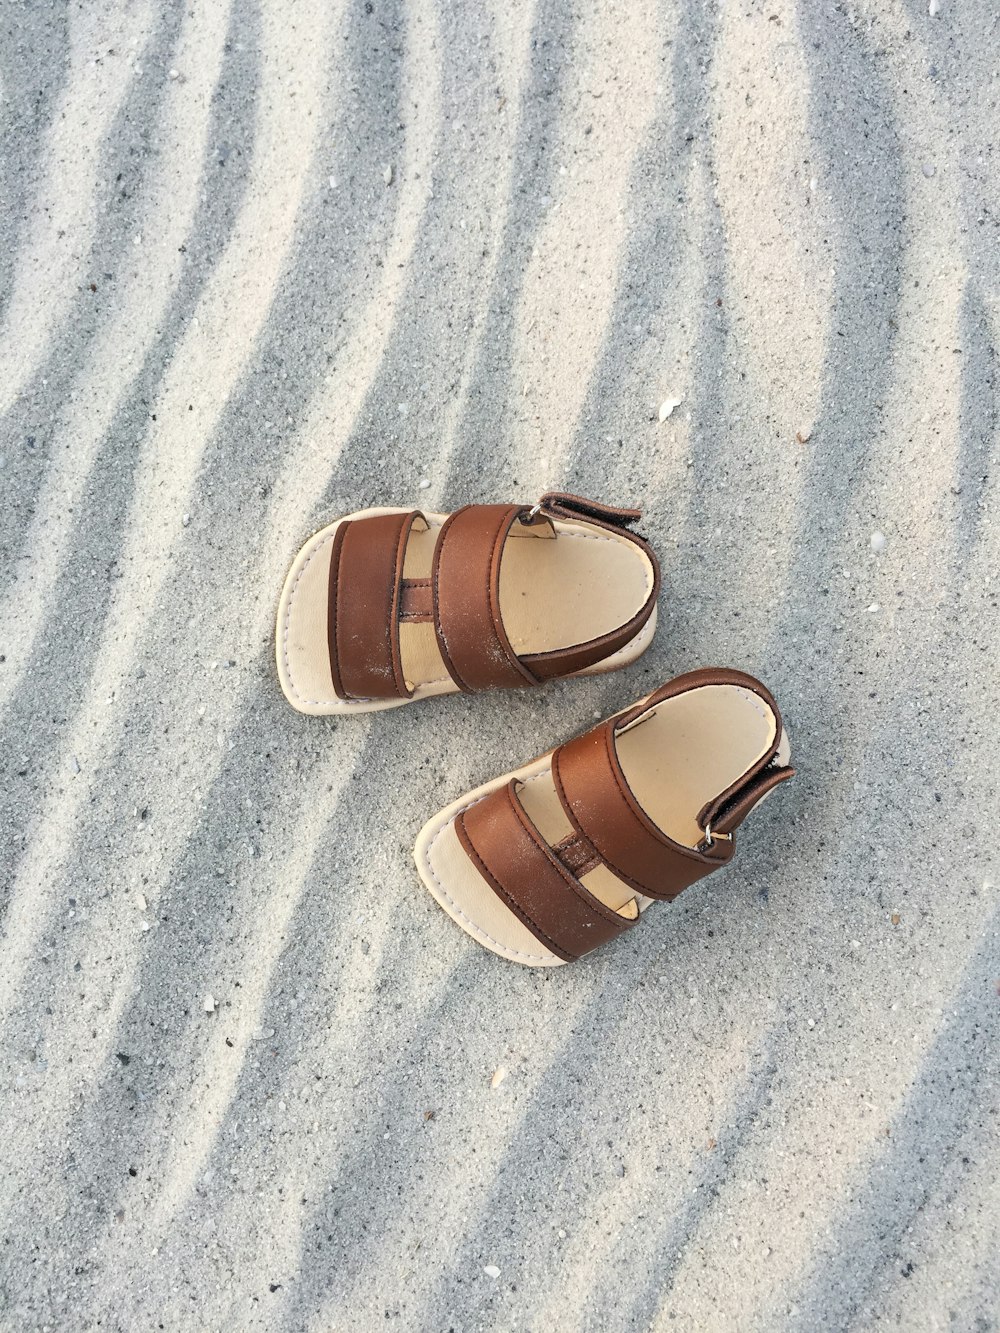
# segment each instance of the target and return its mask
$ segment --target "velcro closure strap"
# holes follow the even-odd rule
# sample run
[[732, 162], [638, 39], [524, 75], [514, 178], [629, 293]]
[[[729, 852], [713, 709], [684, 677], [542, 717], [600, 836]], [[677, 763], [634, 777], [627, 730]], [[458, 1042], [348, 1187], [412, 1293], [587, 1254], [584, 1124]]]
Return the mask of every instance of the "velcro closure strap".
[[570, 518], [582, 517], [611, 527], [626, 528], [641, 519], [641, 511], [637, 509], [609, 506], [571, 493], [549, 492], [542, 496], [538, 506], [540, 510]]
[[342, 522], [336, 530], [331, 556], [328, 605], [328, 639], [332, 679], [337, 695], [345, 699], [409, 698], [410, 693], [403, 674], [399, 642], [399, 619], [403, 564], [410, 531], [415, 522], [427, 526], [422, 514], [415, 512], [377, 515]]
[[628, 885], [648, 897], [669, 900], [732, 857], [733, 844], [721, 841], [704, 851], [681, 846], [658, 829], [635, 800], [621, 770], [614, 744], [615, 718], [559, 747], [552, 755], [552, 770], [556, 789], [568, 818], [578, 833], [588, 840], [608, 868]]
[[573, 961], [630, 928], [634, 921], [621, 915], [592, 895], [558, 860], [528, 816], [517, 796], [517, 779], [512, 779], [506, 786], [499, 788], [461, 813], [454, 822], [460, 844], [491, 888], [542, 944], [563, 961]]
[[794, 776], [794, 769], [769, 762], [767, 766], [750, 776], [739, 786], [708, 804], [698, 816], [698, 822], [704, 828], [711, 827], [716, 834], [729, 835], [741, 824], [751, 810], [776, 786]]
[[432, 574], [433, 612], [439, 648], [447, 669], [458, 686], [465, 691], [531, 686], [540, 681], [517, 657], [503, 628], [499, 598], [500, 565], [504, 544], [513, 525], [527, 510], [517, 505], [471, 505], [456, 511], [443, 523], [435, 549]]

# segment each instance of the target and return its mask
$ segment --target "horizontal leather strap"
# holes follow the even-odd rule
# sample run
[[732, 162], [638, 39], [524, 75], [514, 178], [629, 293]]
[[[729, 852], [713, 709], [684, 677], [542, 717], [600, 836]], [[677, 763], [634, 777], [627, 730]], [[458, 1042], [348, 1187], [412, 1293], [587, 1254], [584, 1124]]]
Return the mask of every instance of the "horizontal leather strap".
[[510, 643], [501, 618], [499, 592], [500, 568], [504, 544], [512, 525], [528, 511], [518, 505], [474, 505], [457, 510], [443, 523], [434, 552], [432, 579], [434, 617], [441, 657], [456, 684], [464, 691], [523, 687], [539, 684], [539, 679], [519, 660]]
[[427, 524], [421, 513], [413, 512], [382, 514], [341, 522], [334, 537], [330, 563], [327, 626], [332, 680], [338, 696], [345, 699], [408, 698], [411, 693], [403, 676], [398, 631], [400, 590], [406, 546], [413, 523]]
[[562, 865], [528, 816], [517, 796], [517, 779], [513, 779], [467, 809], [454, 820], [460, 844], [491, 888], [542, 944], [563, 961], [574, 960], [630, 928], [633, 923], [597, 899]]
[[430, 578], [423, 579], [404, 579], [401, 586], [400, 605], [400, 621], [414, 623], [429, 622], [433, 620], [433, 598]]

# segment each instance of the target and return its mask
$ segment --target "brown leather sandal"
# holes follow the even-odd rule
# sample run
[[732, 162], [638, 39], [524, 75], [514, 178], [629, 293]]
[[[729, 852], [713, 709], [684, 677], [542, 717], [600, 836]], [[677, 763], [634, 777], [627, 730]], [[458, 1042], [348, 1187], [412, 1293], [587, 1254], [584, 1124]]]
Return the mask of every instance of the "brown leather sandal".
[[653, 638], [660, 578], [658, 560], [646, 542], [629, 528], [641, 515], [562, 493], [549, 493], [535, 505], [471, 505], [447, 515], [402, 509], [370, 509], [342, 518], [314, 536], [299, 553], [287, 577], [279, 605], [276, 641], [278, 673], [284, 694], [295, 709], [309, 714], [354, 713], [394, 707], [428, 696], [461, 691], [534, 686], [558, 677], [608, 672], [637, 659]]
[[774, 699], [759, 681], [736, 670], [703, 669], [678, 677], [632, 707], [521, 768], [468, 793], [426, 823], [413, 851], [422, 880], [447, 913], [481, 944], [504, 957], [529, 966], [555, 966], [573, 960], [631, 929], [653, 900], [671, 900], [692, 883], [733, 860], [735, 828], [780, 783], [793, 776], [789, 743]]

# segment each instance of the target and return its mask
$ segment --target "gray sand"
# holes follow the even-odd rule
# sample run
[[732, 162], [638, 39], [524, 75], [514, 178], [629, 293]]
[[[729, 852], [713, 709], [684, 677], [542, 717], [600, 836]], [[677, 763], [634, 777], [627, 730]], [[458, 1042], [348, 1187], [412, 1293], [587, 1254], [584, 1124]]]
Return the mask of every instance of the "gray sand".
[[[998, 17], [991, 0], [773, 3], [441, 5], [432, 0], [185, 5], [100, 0], [11, 7], [0, 26], [0, 712], [2, 723], [0, 1054], [0, 1325], [5, 1329], [991, 1330], [1000, 1307], [1000, 876], [996, 863], [998, 707]], [[273, 615], [285, 570], [305, 538], [340, 513], [370, 505], [533, 499], [552, 486], [642, 506], [666, 576], [659, 635], [629, 671], [520, 696], [453, 698], [343, 722], [297, 716], [280, 697], [273, 664]], [[714, 662], [760, 674], [783, 704], [800, 773], [747, 827], [736, 863], [586, 962], [547, 973], [520, 969], [478, 948], [430, 900], [409, 857], [427, 815], [682, 670]]]

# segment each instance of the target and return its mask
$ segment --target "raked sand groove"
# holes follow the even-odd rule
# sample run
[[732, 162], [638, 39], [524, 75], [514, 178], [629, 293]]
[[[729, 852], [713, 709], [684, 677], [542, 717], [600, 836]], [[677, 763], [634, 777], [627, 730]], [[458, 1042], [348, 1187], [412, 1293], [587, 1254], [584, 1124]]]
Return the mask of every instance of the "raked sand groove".
[[71, 388], [67, 409], [52, 438], [53, 464], [34, 503], [34, 512], [17, 565], [12, 596], [0, 613], [20, 629], [20, 644], [0, 685], [0, 704], [7, 701], [26, 667], [58, 574], [75, 512], [96, 453], [128, 391], [132, 389], [157, 333], [182, 268], [180, 253], [194, 217], [212, 92], [219, 75], [226, 29], [226, 10], [213, 8], [191, 18], [173, 57], [187, 68], [195, 50], [201, 59], [185, 83], [170, 79], [159, 170], [149, 183], [149, 194], [138, 219], [136, 267], [119, 308], [98, 333], [76, 385]]
[[[154, 26], [151, 4], [122, 7], [106, 1], [75, 12], [69, 22], [68, 78], [52, 118], [42, 154], [42, 173], [21, 228], [11, 218], [8, 223], [21, 240], [9, 294], [5, 292], [3, 325], [0, 334], [0, 413], [6, 413], [44, 354], [49, 338], [79, 294], [77, 277], [90, 245], [100, 191], [96, 174], [105, 137], [132, 82], [141, 69], [145, 32]], [[48, 78], [60, 79], [62, 70], [48, 70]]]
[[[188, 440], [212, 429], [254, 340], [253, 308], [262, 321], [291, 236], [298, 197], [309, 161], [307, 129], [318, 124], [317, 108], [309, 104], [309, 84], [318, 85], [323, 27], [303, 14], [302, 25], [282, 25], [274, 9], [264, 30], [274, 44], [265, 53], [262, 113], [269, 127], [257, 147], [253, 181], [243, 207], [244, 224], [238, 226], [165, 376], [144, 448], [148, 461], [135, 501], [121, 559], [125, 570], [101, 634], [102, 642], [95, 663], [88, 697], [66, 743], [70, 763], [99, 767], [109, 753], [107, 734], [117, 726], [111, 707], [117, 690], [124, 688], [145, 618], [141, 609], [154, 603], [172, 558], [168, 533], [183, 527], [183, 514], [201, 455]], [[9, 952], [0, 991], [0, 1015], [7, 1010], [18, 983], [18, 972], [42, 924], [32, 905], [32, 886], [54, 875], [75, 831], [74, 805], [85, 798], [84, 784], [75, 784], [69, 794], [51, 793], [52, 823], [60, 826], [59, 838], [34, 844], [18, 871], [7, 919]], [[269, 75], [277, 84], [290, 56], [309, 48], [313, 64], [302, 61], [302, 79], [293, 84], [296, 100], [281, 101], [267, 86]], [[198, 408], [188, 402], [196, 363], [206, 368], [206, 384]], [[270, 269], [259, 260], [259, 240], [251, 240], [250, 219], [269, 244]], [[230, 293], [242, 298], [242, 319], [234, 324], [225, 312]], [[279, 158], [286, 171], [286, 192], [273, 191], [273, 179], [279, 175]], [[285, 140], [295, 129], [299, 154], [289, 154]], [[273, 115], [272, 96], [286, 114], [286, 124]], [[245, 299], [252, 285], [258, 299], [255, 308]], [[96, 728], [87, 714], [101, 716]]]
[[[2, 29], [0, 344], [0, 1091], [1, 1328], [117, 1329], [978, 1330], [999, 1328], [1000, 895], [992, 829], [996, 814], [998, 487], [998, 18], [985, 3], [774, 4], [445, 6], [432, 0], [337, 4], [237, 0], [183, 11], [113, 3], [8, 16]], [[308, 533], [349, 508], [524, 498], [551, 484], [640, 505], [665, 563], [661, 628], [651, 651], [630, 671], [527, 695], [445, 700], [368, 719], [315, 720], [288, 710], [273, 679], [273, 614], [284, 570]], [[428, 813], [680, 670], [713, 660], [746, 667], [772, 684], [794, 732], [800, 774], [746, 830], [737, 864], [587, 963], [538, 976], [477, 950], [420, 888], [408, 850]]]

